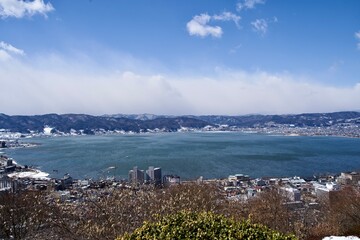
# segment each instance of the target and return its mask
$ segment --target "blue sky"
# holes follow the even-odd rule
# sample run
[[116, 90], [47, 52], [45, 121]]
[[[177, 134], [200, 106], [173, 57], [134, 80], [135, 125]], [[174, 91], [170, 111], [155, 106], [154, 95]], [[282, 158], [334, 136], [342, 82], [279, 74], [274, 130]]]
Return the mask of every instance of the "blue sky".
[[230, 1], [208, 0], [189, 1], [171, 0], [43, 0], [0, 0], [0, 82], [2, 90], [0, 112], [8, 114], [85, 113], [98, 115], [108, 113], [202, 114], [226, 114], [231, 115], [257, 113], [268, 114], [281, 113], [326, 112], [348, 110], [360, 110], [360, 1], [322, 0], [234, 0]]

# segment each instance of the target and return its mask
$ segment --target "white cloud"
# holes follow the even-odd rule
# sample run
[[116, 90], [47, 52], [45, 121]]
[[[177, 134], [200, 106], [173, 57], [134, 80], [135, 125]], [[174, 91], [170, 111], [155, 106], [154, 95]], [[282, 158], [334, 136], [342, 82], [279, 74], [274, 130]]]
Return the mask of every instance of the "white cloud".
[[244, 9], [254, 9], [256, 5], [260, 4], [264, 4], [265, 2], [265, 0], [245, 0], [241, 2], [238, 2], [236, 6], [238, 11], [240, 11]]
[[360, 31], [359, 31], [355, 33], [355, 37], [359, 42], [357, 43], [357, 47], [359, 51], [360, 49]]
[[[148, 112], [158, 114], [226, 114], [233, 115], [237, 114], [260, 113], [266, 114], [277, 113], [328, 112], [344, 110], [360, 110], [360, 83], [350, 87], [338, 87], [314, 83], [309, 80], [287, 74], [280, 74], [257, 71], [252, 72], [217, 69], [216, 74], [212, 77], [198, 76], [178, 77], [180, 74], [161, 74], [156, 71], [144, 73], [136, 70], [118, 69], [99, 69], [74, 57], [68, 58], [52, 55], [42, 57], [29, 63], [20, 60], [0, 63], [0, 70], [1, 74], [0, 83], [2, 91], [0, 95], [0, 102], [4, 103], [0, 111], [7, 114], [39, 114], [52, 112], [61, 113], [86, 113], [98, 115], [108, 113], [143, 113]], [[143, 69], [140, 65], [134, 69]]]
[[358, 40], [360, 40], [360, 31], [359, 31], [355, 33], [355, 38]]
[[0, 43], [0, 61], [6, 61], [12, 59], [13, 56], [16, 55], [21, 55], [21, 56], [25, 55], [24, 51], [13, 46], [9, 44], [2, 41]]
[[197, 15], [191, 20], [187, 23], [187, 29], [189, 34], [193, 36], [198, 36], [202, 37], [211, 36], [218, 38], [222, 36], [223, 32], [221, 27], [219, 26], [213, 26], [209, 25], [210, 20], [211, 21], [233, 21], [239, 28], [239, 22], [241, 18], [241, 17], [234, 14], [230, 12], [223, 12], [223, 13], [219, 15], [215, 15], [211, 16], [205, 13], [198, 15]]
[[21, 0], [0, 0], [0, 16], [3, 18], [11, 17], [20, 18], [27, 16], [32, 16], [36, 14], [40, 14], [45, 16], [46, 17], [48, 13], [54, 10], [54, 9], [50, 2], [46, 3], [45, 4], [43, 0], [31, 0], [27, 1]]
[[19, 55], [25, 55], [24, 51], [20, 49], [16, 48], [13, 46], [9, 44], [2, 41], [0, 43], [0, 49], [2, 49], [10, 53], [16, 54]]
[[12, 58], [11, 57], [6, 51], [5, 51], [1, 49], [0, 50], [0, 61], [6, 61]]
[[195, 35], [203, 37], [210, 35], [218, 38], [222, 36], [223, 32], [221, 27], [217, 26], [211, 26], [207, 24], [210, 22], [211, 18], [212, 17], [207, 14], [203, 14], [199, 15], [196, 15], [192, 20], [187, 23], [187, 29], [190, 35]]
[[233, 21], [236, 25], [237, 26], [239, 27], [239, 22], [241, 18], [241, 17], [237, 15], [230, 12], [223, 12], [223, 13], [219, 15], [215, 15], [212, 17], [214, 20], [227, 21]]
[[268, 27], [268, 24], [266, 20], [264, 19], [256, 19], [255, 21], [251, 22], [251, 24], [253, 28], [253, 30], [261, 35], [265, 35], [267, 31]]

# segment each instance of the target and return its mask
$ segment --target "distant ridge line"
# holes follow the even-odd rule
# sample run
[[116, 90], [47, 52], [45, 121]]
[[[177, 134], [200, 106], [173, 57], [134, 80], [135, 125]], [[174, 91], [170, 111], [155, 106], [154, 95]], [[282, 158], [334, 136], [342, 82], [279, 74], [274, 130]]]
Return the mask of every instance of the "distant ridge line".
[[277, 115], [265, 115], [257, 114], [233, 116], [225, 115], [187, 115], [177, 116], [149, 114], [117, 114], [96, 116], [85, 114], [57, 114], [53, 113], [41, 115], [22, 116], [18, 115], [11, 116], [0, 113], [0, 129], [5, 129], [12, 132], [28, 133], [32, 131], [42, 132], [45, 126], [49, 126], [57, 131], [64, 132], [68, 132], [72, 130], [82, 130], [86, 133], [91, 134], [94, 130], [99, 129], [106, 131], [111, 131], [140, 132], [159, 129], [170, 132], [185, 128], [200, 129], [209, 126], [215, 126], [224, 125], [245, 128], [264, 127], [276, 125], [290, 125], [296, 127], [327, 127], [335, 125], [351, 125], [360, 126], [360, 112], [354, 111], [341, 111], [343, 112], [321, 113], [285, 114]]

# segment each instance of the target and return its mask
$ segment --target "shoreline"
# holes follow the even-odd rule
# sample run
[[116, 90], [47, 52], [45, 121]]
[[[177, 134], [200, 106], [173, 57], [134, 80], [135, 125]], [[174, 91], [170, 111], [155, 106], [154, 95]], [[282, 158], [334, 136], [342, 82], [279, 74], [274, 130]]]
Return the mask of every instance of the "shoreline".
[[[291, 128], [246, 128], [230, 127], [226, 129], [211, 128], [199, 129], [180, 129], [176, 131], [159, 130], [153, 131], [143, 131], [137, 132], [127, 131], [129, 132], [123, 131], [112, 130], [106, 131], [94, 131], [94, 134], [74, 133], [50, 133], [52, 134], [44, 133], [24, 133], [12, 132], [0, 133], [0, 141], [15, 141], [21, 139], [46, 138], [59, 137], [68, 137], [91, 136], [97, 136], [118, 135], [123, 136], [156, 134], [187, 133], [233, 133], [256, 134], [275, 136], [302, 137], [332, 137], [355, 138], [360, 138], [360, 133], [354, 133], [350, 131], [349, 133], [339, 133], [333, 130], [325, 129], [327, 128], [321, 129], [317, 127]], [[34, 146], [18, 146], [21, 147], [32, 147]], [[31, 145], [36, 145], [36, 143], [31, 143]], [[27, 143], [22, 143], [24, 145]]]

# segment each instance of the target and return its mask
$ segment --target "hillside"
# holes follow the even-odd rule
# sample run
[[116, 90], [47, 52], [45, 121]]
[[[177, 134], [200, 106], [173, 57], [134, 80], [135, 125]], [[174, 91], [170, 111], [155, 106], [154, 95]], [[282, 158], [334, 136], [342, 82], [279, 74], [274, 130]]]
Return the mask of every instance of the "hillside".
[[75, 131], [83, 130], [84, 133], [90, 134], [97, 130], [110, 131], [141, 132], [161, 129], [164, 131], [176, 131], [182, 127], [189, 128], [202, 128], [210, 124], [200, 119], [185, 117], [163, 118], [158, 118], [151, 120], [145, 120], [145, 121], [126, 118], [124, 117], [113, 117], [95, 116], [80, 114], [63, 114], [65, 115], [52, 114], [29, 116], [10, 116], [2, 114], [0, 116], [0, 129], [6, 129], [7, 131], [14, 132], [27, 133], [31, 131], [42, 132], [46, 125], [54, 129], [51, 131], [56, 131], [68, 133], [72, 130], [77, 130]]
[[51, 127], [55, 131], [67, 133], [74, 130], [84, 132], [82, 133], [91, 134], [98, 130], [105, 131], [145, 132], [158, 130], [172, 132], [183, 128], [200, 129], [206, 126], [213, 126], [226, 125], [240, 128], [267, 127], [275, 125], [280, 125], [298, 127], [327, 127], [345, 125], [360, 126], [360, 112], [349, 111], [347, 112], [323, 113], [300, 114], [294, 115], [254, 115], [238, 116], [210, 115], [196, 116], [192, 115], [184, 116], [159, 116], [151, 114], [128, 115], [122, 114], [112, 115], [96, 116], [81, 114], [65, 114], [61, 115], [55, 114], [38, 115], [30, 116], [11, 116], [0, 113], [0, 129], [6, 129], [7, 131], [25, 133], [32, 132], [42, 132], [45, 126]]

